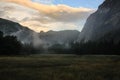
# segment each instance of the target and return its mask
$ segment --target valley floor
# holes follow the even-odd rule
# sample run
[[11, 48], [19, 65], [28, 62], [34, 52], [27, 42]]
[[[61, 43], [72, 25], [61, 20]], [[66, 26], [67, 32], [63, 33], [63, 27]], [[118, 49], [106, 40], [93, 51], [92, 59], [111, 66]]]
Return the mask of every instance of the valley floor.
[[120, 80], [120, 56], [84, 56], [66, 55], [36, 55], [34, 56], [20, 56], [4, 57], [0, 57], [0, 80]]

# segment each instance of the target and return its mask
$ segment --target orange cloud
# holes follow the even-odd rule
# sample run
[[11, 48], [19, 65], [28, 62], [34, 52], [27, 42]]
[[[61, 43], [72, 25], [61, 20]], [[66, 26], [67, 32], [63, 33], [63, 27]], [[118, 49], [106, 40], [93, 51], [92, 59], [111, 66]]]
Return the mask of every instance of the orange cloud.
[[[58, 28], [58, 30], [62, 29], [63, 31], [63, 28], [68, 29], [78, 29], [78, 25], [79, 23], [79, 25], [83, 24], [82, 21], [85, 21], [89, 15], [95, 11], [94, 9], [84, 8], [80, 7], [82, 8], [76, 8], [65, 5], [59, 4], [61, 5], [48, 5], [40, 3], [33, 2], [30, 0], [0, 0], [0, 2], [2, 1], [6, 3], [13, 3], [17, 5], [13, 6], [13, 7], [17, 8], [15, 7], [23, 6], [21, 7], [26, 9], [18, 9], [20, 10], [14, 9], [16, 10], [10, 11], [10, 10], [6, 12], [6, 16], [8, 16], [13, 20], [18, 19], [17, 14], [18, 16], [18, 10], [20, 15], [21, 14], [20, 16], [19, 14], [20, 19], [19, 17], [20, 20], [24, 19], [25, 20], [18, 22], [26, 26], [28, 26], [32, 29], [38, 31], [41, 29], [44, 29], [45, 31], [53, 29], [53, 30], [57, 30]], [[82, 25], [79, 29], [80, 30], [81, 30], [83, 26]], [[14, 15], [13, 16], [13, 11], [16, 14]], [[33, 9], [28, 11], [27, 11], [28, 9]], [[31, 14], [33, 12], [36, 14]], [[10, 13], [12, 14], [8, 14], [8, 12]], [[23, 13], [24, 15], [24, 16], [22, 15]], [[61, 25], [61, 29], [60, 27]], [[15, 19], [12, 19], [13, 18]]]
[[[38, 10], [38, 11], [47, 16], [51, 17], [55, 19], [65, 20], [69, 20], [71, 18], [72, 19], [74, 17], [77, 19], [86, 17], [87, 14], [87, 16], [94, 11], [93, 9], [85, 8], [75, 8], [65, 5], [47, 5], [34, 2], [33, 2], [30, 0], [3, 0], [1, 1], [5, 1], [19, 4], [24, 6]], [[63, 18], [66, 17], [66, 19]]]

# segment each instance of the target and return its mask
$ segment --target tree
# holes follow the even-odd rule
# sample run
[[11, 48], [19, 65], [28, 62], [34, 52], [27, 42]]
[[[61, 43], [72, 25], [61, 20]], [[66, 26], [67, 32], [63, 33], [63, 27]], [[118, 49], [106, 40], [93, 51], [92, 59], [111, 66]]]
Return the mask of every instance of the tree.
[[19, 42], [15, 36], [6, 36], [4, 37], [2, 32], [0, 32], [0, 54], [3, 55], [16, 55], [20, 53], [22, 46], [22, 44], [20, 42], [20, 40]]

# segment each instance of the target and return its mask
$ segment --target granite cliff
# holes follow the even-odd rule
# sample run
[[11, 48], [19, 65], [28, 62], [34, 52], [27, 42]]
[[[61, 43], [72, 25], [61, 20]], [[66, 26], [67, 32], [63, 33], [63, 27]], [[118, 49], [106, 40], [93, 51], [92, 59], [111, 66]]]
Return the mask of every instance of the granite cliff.
[[[95, 13], [91, 14], [87, 20], [85, 25], [79, 36], [78, 40], [79, 42], [82, 41], [86, 42], [89, 41], [95, 41], [100, 39], [104, 37], [104, 38], [110, 36], [116, 41], [116, 39], [119, 39], [120, 39], [120, 36], [118, 32], [120, 32], [117, 30], [120, 30], [120, 0], [105, 0], [98, 8], [98, 9]], [[117, 38], [115, 36], [116, 33], [117, 37]], [[111, 35], [115, 34], [114, 35], [114, 36]]]

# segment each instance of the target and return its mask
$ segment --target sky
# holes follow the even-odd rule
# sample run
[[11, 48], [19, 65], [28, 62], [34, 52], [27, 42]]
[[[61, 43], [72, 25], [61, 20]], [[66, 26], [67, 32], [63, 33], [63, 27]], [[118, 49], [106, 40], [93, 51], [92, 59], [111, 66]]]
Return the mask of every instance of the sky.
[[55, 4], [53, 5], [63, 4], [68, 5], [74, 7], [80, 7], [93, 8], [97, 8], [99, 4], [100, 5], [103, 1], [104, 0], [32, 0], [32, 1], [41, 3], [46, 4]]
[[0, 17], [5, 19], [12, 20], [12, 21], [20, 23], [20, 24], [29, 28], [37, 32], [44, 31], [55, 30], [53, 31], [68, 30], [77, 30], [81, 31], [89, 15], [96, 11], [98, 7], [103, 1], [104, 0], [0, 0]]

